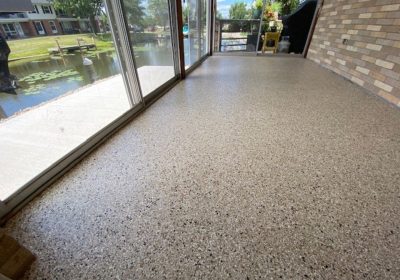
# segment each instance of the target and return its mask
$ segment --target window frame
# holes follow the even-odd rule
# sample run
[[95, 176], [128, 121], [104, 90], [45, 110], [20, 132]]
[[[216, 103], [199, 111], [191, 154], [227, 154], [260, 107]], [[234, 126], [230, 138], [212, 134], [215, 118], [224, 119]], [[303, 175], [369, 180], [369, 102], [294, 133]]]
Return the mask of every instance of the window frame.
[[[39, 35], [45, 35], [46, 33], [46, 31], [42, 22], [43, 21], [38, 20], [40, 21], [34, 21], [34, 25], [36, 30]], [[41, 30], [39, 30], [38, 25], [39, 24], [40, 24]]]
[[61, 24], [62, 28], [64, 32], [69, 32], [74, 30], [73, 26], [70, 21], [62, 21]]
[[[2, 23], [2, 26], [3, 30], [7, 36], [17, 36], [18, 34], [16, 27], [15, 27], [14, 23]], [[11, 30], [10, 26], [11, 26], [13, 30]], [[5, 28], [6, 27], [8, 28]]]
[[[43, 14], [53, 14], [53, 11], [51, 5], [43, 5], [41, 6]], [[45, 9], [49, 9], [47, 10], [45, 12]]]
[[39, 14], [39, 12], [38, 8], [36, 4], [33, 4], [33, 10], [28, 12], [30, 14]]
[[51, 30], [53, 34], [55, 34], [59, 33], [58, 30], [57, 26], [55, 22], [56, 21], [49, 21], [49, 25]]

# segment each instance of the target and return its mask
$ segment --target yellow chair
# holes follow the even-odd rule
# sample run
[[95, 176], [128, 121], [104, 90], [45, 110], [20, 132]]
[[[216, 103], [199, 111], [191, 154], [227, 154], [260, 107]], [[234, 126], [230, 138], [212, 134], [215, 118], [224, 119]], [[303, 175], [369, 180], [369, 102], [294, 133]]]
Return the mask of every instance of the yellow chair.
[[[277, 51], [280, 35], [280, 32], [266, 32], [264, 36], [264, 39], [262, 49], [262, 53], [265, 53], [265, 51], [273, 51], [273, 53], [276, 53]], [[268, 40], [273, 40], [274, 42], [274, 46], [272, 47], [267, 47], [266, 45]]]

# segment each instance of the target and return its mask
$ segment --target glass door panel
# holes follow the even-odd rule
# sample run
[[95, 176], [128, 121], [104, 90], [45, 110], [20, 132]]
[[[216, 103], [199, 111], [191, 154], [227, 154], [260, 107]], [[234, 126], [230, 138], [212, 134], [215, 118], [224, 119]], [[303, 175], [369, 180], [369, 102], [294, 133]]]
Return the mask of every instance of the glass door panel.
[[209, 1], [207, 0], [200, 0], [201, 11], [200, 16], [200, 32], [201, 42], [200, 40], [201, 46], [201, 51], [200, 53], [201, 57], [202, 57], [208, 53], [208, 49], [209, 45], [208, 38], [209, 17], [208, 8], [209, 10]]
[[169, 4], [168, 0], [149, 0], [145, 3], [138, 0], [123, 0], [124, 11], [131, 45], [135, 56], [135, 63], [138, 75], [143, 96], [147, 95], [177, 76], [175, 68], [173, 45], [172, 41], [174, 37], [172, 35]]
[[215, 34], [216, 40], [215, 42], [214, 51], [225, 52], [236, 51], [255, 52], [257, 43], [260, 37], [259, 35], [261, 18], [265, 0], [254, 0], [253, 2], [249, 1], [225, 2], [221, 1], [217, 1], [217, 9], [215, 21]]
[[194, 64], [198, 61], [205, 55], [210, 51], [208, 51], [209, 17], [209, 0], [182, 0], [183, 33], [184, 37], [184, 46], [185, 68], [188, 68]]
[[[80, 156], [119, 124], [123, 118], [141, 106], [141, 98], [137, 85], [128, 70], [135, 68], [129, 61], [131, 54], [122, 50], [124, 31], [115, 24], [119, 19], [108, 13], [104, 4], [99, 9], [105, 16], [91, 27], [97, 29], [95, 34], [60, 34], [56, 37], [35, 36], [13, 40], [7, 40], [0, 35], [1, 45], [7, 43], [10, 49], [8, 64], [3, 61], [0, 66], [4, 75], [0, 76], [0, 165], [0, 217], [36, 190]], [[44, 28], [38, 20], [35, 25], [39, 30]], [[43, 54], [32, 59], [32, 53]], [[111, 25], [109, 18], [115, 19]]]
[[188, 68], [200, 59], [200, 39], [201, 41], [200, 30], [199, 18], [200, 10], [200, 0], [185, 0], [182, 2], [183, 18], [183, 23], [184, 45], [185, 68]]

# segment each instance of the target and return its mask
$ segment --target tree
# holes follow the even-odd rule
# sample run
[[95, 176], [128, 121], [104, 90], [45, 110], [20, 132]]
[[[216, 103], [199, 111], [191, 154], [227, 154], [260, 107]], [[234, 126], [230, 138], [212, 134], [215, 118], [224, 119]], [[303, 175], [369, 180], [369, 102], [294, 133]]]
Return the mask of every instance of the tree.
[[281, 11], [283, 15], [287, 15], [289, 14], [297, 8], [299, 4], [299, 0], [277, 0], [281, 5]]
[[169, 17], [169, 13], [168, 2], [165, 0], [149, 0], [148, 5], [148, 10], [149, 14], [152, 18], [155, 25], [158, 25], [163, 26], [164, 32], [167, 24], [168, 26]]
[[186, 4], [183, 9], [183, 21], [184, 23], [188, 23], [189, 22], [190, 10], [189, 4]]
[[[229, 18], [232, 19], [238, 20], [240, 19], [244, 19], [248, 18], [249, 14], [251, 11], [247, 9], [247, 4], [244, 2], [237, 2], [233, 4], [232, 4], [229, 10]], [[237, 32], [242, 31], [243, 28], [245, 28], [246, 24], [245, 22], [233, 22], [229, 24], [229, 30], [233, 32]]]
[[88, 18], [91, 26], [92, 32], [98, 33], [98, 27], [95, 21], [95, 17], [101, 14], [101, 10], [103, 7], [103, 0], [50, 0], [56, 10], [60, 10], [66, 13], [75, 17], [82, 18]]
[[262, 13], [263, 5], [263, 0], [258, 0], [254, 1], [251, 7], [250, 12], [250, 17], [253, 19], [260, 19]]
[[232, 19], [245, 19], [248, 15], [247, 4], [244, 2], [237, 2], [233, 4], [232, 4], [229, 10], [229, 18]]
[[124, 6], [127, 16], [130, 25], [131, 24], [136, 25], [142, 27], [144, 26], [144, 15], [145, 17], [144, 9], [141, 5], [141, 0], [131, 0], [127, 1], [124, 1]]

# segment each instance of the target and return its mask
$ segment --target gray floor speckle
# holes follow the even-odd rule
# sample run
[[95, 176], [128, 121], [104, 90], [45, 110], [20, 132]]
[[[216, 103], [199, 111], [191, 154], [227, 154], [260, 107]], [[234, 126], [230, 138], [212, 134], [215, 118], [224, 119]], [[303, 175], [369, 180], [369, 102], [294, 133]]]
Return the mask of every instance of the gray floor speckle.
[[39, 256], [26, 278], [33, 279], [305, 279], [400, 279], [400, 111], [349, 82], [309, 61], [298, 58], [224, 57], [211, 58], [140, 116], [25, 208], [7, 224], [7, 231]]

